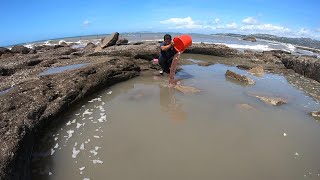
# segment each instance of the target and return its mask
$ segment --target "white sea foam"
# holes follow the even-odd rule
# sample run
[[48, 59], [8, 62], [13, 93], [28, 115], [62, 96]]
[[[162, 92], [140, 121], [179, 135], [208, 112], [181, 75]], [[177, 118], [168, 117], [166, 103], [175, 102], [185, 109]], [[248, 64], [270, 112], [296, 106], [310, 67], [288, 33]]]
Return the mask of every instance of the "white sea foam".
[[67, 140], [72, 137], [72, 135], [74, 132], [74, 130], [71, 130], [71, 129], [67, 131], [68, 135]]
[[100, 160], [92, 160], [93, 162], [93, 164], [102, 164], [104, 162]]
[[79, 123], [78, 122], [76, 127], [77, 129], [81, 127], [83, 125]]
[[215, 44], [222, 44], [227, 46], [231, 48], [240, 49], [248, 49], [252, 50], [265, 51], [276, 50], [272, 48], [271, 48], [267, 45], [260, 45], [262, 44], [254, 45], [248, 45], [234, 44], [218, 43]]
[[84, 117], [84, 115], [90, 115], [94, 113], [92, 112], [90, 112], [89, 109], [85, 109], [87, 110], [81, 115]]
[[55, 151], [54, 149], [51, 149], [51, 155], [53, 155]]
[[79, 168], [80, 171], [82, 171], [86, 168], [84, 167]]
[[74, 148], [73, 146], [72, 154], [72, 158], [76, 158], [77, 156], [80, 152], [80, 150], [76, 150], [75, 146]]
[[80, 150], [84, 150], [84, 144], [83, 142], [80, 146]]
[[95, 156], [99, 153], [95, 150], [90, 150], [90, 154], [91, 153]]

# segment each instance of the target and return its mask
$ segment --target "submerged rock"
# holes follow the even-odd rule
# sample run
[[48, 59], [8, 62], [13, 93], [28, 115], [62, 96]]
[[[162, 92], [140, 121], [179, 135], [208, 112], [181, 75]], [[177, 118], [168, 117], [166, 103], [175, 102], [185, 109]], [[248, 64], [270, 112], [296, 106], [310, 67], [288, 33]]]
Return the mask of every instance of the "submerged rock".
[[256, 108], [248, 104], [237, 104], [237, 108], [245, 110], [258, 110]]
[[179, 85], [175, 85], [174, 88], [181, 92], [185, 94], [196, 93], [200, 92], [200, 90], [196, 88], [189, 86]]
[[255, 76], [262, 77], [264, 74], [264, 70], [262, 66], [260, 65], [258, 66], [257, 66], [253, 68], [248, 71], [249, 73]]
[[251, 80], [253, 79], [246, 77], [248, 76], [238, 74], [229, 70], [227, 70], [225, 74], [228, 77], [238, 81], [247, 85], [253, 85], [255, 84], [254, 80]]
[[280, 98], [276, 98], [261, 96], [256, 96], [258, 95], [254, 96], [259, 99], [265, 103], [268, 104], [272, 105], [277, 106], [288, 103], [286, 101], [286, 100]]
[[198, 62], [197, 65], [202, 66], [209, 66], [214, 64], [216, 63], [210, 62]]

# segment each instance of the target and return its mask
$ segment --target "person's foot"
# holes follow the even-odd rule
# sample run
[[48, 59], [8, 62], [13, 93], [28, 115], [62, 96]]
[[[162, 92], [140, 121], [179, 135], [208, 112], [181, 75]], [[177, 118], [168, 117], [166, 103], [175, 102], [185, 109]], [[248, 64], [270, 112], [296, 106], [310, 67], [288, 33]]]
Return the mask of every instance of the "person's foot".
[[163, 70], [161, 70], [159, 72], [161, 76], [163, 74]]

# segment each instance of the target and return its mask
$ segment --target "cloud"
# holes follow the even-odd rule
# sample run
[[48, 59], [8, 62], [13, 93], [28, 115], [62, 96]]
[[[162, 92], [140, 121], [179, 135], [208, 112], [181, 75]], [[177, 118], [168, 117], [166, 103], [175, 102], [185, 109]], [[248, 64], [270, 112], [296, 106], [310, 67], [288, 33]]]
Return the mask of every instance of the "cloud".
[[83, 21], [82, 25], [83, 27], [87, 27], [92, 23], [90, 21], [86, 20], [84, 21]]
[[191, 17], [186, 17], [188, 18], [172, 18], [165, 20], [159, 22], [162, 24], [166, 24], [170, 25], [171, 28], [181, 29], [182, 28], [187, 28], [191, 29], [202, 28], [203, 26], [194, 22]]
[[235, 22], [231, 22], [233, 23], [228, 24], [227, 23], [225, 27], [228, 29], [237, 29], [238, 27], [236, 23]]
[[287, 37], [307, 37], [315, 39], [320, 39], [320, 28], [311, 30], [306, 28], [296, 29], [291, 29], [288, 27], [267, 23], [258, 22], [255, 18], [251, 17], [247, 17], [240, 21], [234, 21], [230, 23], [223, 23], [223, 20], [217, 18], [206, 21], [207, 20], [199, 21], [195, 22], [190, 16], [185, 18], [170, 18], [166, 20], [160, 21], [160, 24], [166, 25], [170, 29], [179, 29], [180, 32], [182, 28], [183, 29], [190, 32], [197, 32], [201, 33], [203, 32], [207, 33], [222, 32], [228, 33], [229, 32], [243, 34], [256, 34], [260, 33], [265, 34], [269, 34]]
[[285, 33], [290, 32], [292, 31], [288, 28], [281, 26], [274, 25], [270, 24], [261, 24], [257, 25], [245, 25], [241, 27], [240, 26], [240, 30], [245, 31], [255, 31], [266, 32], [270, 32]]
[[253, 25], [258, 23], [258, 21], [253, 17], [248, 17], [244, 19], [243, 18], [242, 23], [249, 25]]

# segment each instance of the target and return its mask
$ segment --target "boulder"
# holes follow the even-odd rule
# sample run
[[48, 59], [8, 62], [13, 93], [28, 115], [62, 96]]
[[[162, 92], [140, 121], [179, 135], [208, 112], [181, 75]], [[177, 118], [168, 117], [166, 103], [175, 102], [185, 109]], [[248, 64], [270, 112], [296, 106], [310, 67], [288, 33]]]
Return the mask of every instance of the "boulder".
[[[95, 52], [99, 52], [100, 51], [104, 48], [115, 45], [118, 40], [119, 36], [119, 34], [120, 33], [117, 32], [113, 33], [113, 34], [102, 39], [100, 44], [99, 44], [95, 50]], [[98, 48], [99, 47], [101, 48]]]
[[253, 85], [255, 84], [254, 80], [253, 80], [250, 78], [244, 75], [241, 75], [236, 73], [229, 70], [227, 70], [225, 74], [228, 77], [238, 81], [244, 84], [249, 85]]
[[242, 39], [246, 41], [256, 42], [256, 38], [252, 36], [248, 36]]
[[30, 49], [22, 45], [19, 45], [12, 47], [11, 51], [14, 53], [28, 54], [30, 51]]
[[128, 44], [129, 40], [128, 42], [128, 39], [124, 38], [120, 38], [116, 43], [116, 45], [124, 45]]
[[254, 67], [248, 71], [249, 73], [255, 76], [262, 77], [264, 74], [264, 70], [262, 66], [260, 65], [255, 67]]
[[3, 54], [8, 54], [12, 53], [9, 49], [2, 47], [0, 47], [0, 56]]

